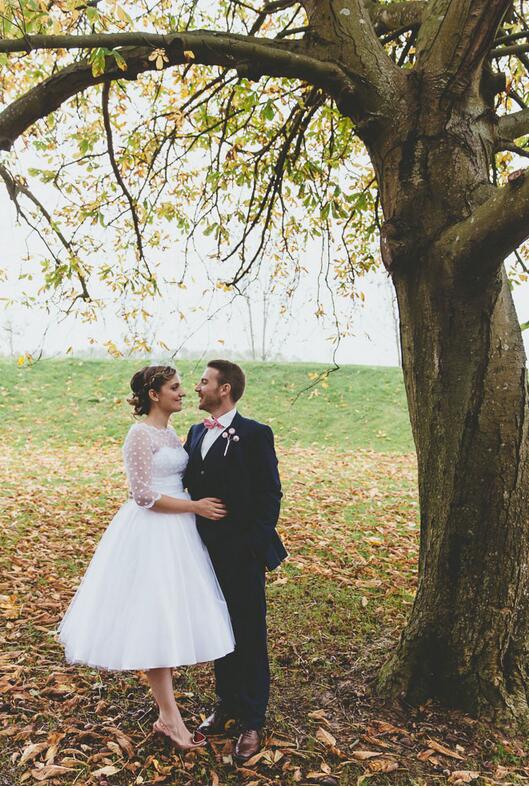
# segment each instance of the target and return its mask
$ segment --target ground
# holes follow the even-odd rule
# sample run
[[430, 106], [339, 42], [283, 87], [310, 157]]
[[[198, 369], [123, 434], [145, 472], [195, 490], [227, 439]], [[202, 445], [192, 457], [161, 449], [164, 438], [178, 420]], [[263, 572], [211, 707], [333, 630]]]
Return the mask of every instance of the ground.
[[[0, 640], [1, 647], [0, 784], [361, 784], [527, 784], [529, 760], [523, 739], [431, 704], [416, 708], [384, 701], [376, 695], [376, 673], [395, 645], [414, 596], [418, 542], [416, 473], [399, 371], [348, 368], [330, 375], [326, 385], [304, 392], [292, 406], [292, 400], [320, 368], [303, 365], [251, 366], [245, 413], [270, 422], [276, 433], [285, 500], [279, 528], [291, 556], [268, 580], [272, 694], [264, 750], [243, 768], [236, 768], [231, 757], [233, 738], [221, 740], [184, 758], [151, 734], [155, 708], [143, 674], [110, 674], [66, 665], [53, 632], [105, 527], [127, 494], [121, 459], [121, 441], [130, 419], [125, 402], [126, 382], [137, 362], [48, 361], [17, 369], [15, 362], [0, 362], [4, 461], [1, 476]], [[211, 667], [202, 666], [179, 671], [175, 676], [175, 692], [190, 726], [197, 725], [214, 699]], [[184, 370], [190, 396], [185, 416], [175, 426], [182, 436], [197, 417], [190, 389], [198, 368], [188, 362]]]

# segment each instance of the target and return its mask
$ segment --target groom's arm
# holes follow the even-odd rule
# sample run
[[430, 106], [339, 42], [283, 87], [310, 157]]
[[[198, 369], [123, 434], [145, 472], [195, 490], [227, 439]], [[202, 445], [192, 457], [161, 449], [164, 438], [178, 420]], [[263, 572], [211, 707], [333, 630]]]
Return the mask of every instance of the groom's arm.
[[252, 507], [249, 524], [250, 536], [250, 546], [258, 554], [262, 554], [268, 546], [274, 533], [279, 516], [282, 495], [277, 458], [274, 445], [274, 437], [271, 428], [265, 425], [260, 425], [252, 437], [252, 443], [248, 458], [252, 492]]

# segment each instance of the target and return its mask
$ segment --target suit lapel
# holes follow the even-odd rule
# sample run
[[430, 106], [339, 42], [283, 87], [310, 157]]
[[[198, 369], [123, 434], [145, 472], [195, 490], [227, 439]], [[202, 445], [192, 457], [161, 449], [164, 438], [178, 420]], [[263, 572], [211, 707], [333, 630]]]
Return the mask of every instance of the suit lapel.
[[200, 448], [204, 437], [207, 431], [206, 427], [202, 425], [196, 425], [199, 427], [196, 431], [197, 437], [193, 442], [191, 448], [191, 455], [193, 455], [198, 451], [200, 454]]

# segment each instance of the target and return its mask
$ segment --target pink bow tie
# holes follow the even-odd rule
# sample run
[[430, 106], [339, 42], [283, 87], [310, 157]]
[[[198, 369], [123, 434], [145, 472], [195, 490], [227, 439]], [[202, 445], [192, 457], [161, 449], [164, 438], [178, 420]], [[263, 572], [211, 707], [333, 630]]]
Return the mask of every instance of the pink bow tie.
[[206, 418], [203, 422], [204, 426], [209, 430], [214, 428], [217, 427], [221, 429], [224, 429], [224, 427], [217, 418], [214, 417], [213, 419]]

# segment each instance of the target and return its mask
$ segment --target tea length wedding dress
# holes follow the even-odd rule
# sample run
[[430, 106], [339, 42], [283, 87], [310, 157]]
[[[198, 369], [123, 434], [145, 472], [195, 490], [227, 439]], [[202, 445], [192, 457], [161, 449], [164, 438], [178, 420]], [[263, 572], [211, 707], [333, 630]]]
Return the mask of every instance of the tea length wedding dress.
[[116, 514], [104, 534], [76, 593], [59, 627], [59, 639], [64, 644], [67, 661], [112, 670], [145, 670], [150, 668], [186, 665], [217, 659], [234, 650], [234, 638], [227, 607], [208, 554], [197, 531], [193, 513], [169, 514], [152, 511], [151, 507], [163, 494], [181, 499], [190, 499], [183, 488], [182, 479], [188, 457], [172, 427], [162, 429], [138, 422], [131, 427], [124, 444], [124, 457], [131, 497]]

